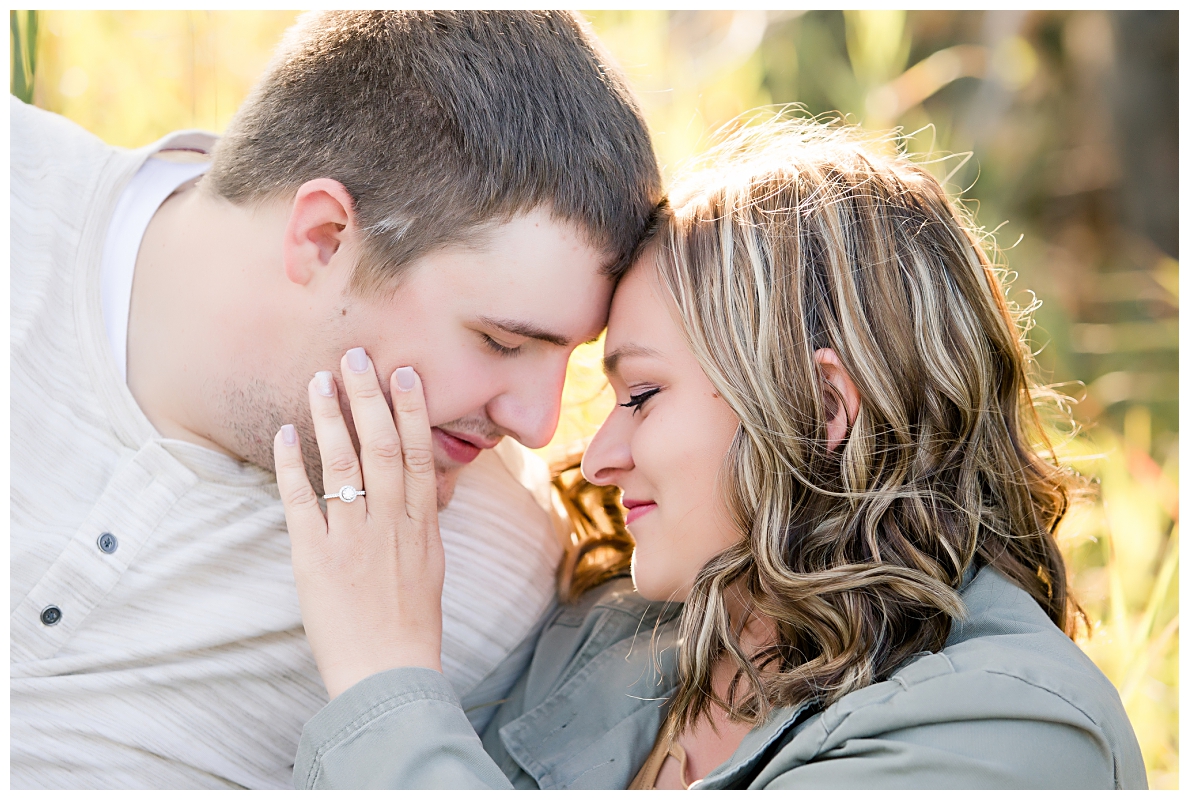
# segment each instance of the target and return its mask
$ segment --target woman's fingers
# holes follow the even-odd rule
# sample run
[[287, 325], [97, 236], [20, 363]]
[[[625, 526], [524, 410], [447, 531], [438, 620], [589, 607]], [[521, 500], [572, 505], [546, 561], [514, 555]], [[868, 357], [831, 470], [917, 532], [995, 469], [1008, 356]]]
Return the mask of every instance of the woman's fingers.
[[361, 451], [358, 457], [343, 417], [335, 384], [330, 372], [318, 372], [309, 386], [311, 411], [321, 456], [326, 492], [331, 495], [345, 485], [367, 489], [366, 498], [349, 504], [337, 499], [328, 500], [327, 513], [333, 530], [335, 518], [364, 520], [370, 515], [392, 524], [406, 518], [422, 523], [436, 521], [437, 499], [432, 437], [421, 382], [412, 367], [400, 367], [391, 377], [392, 409], [388, 406], [371, 361], [361, 347], [347, 351], [342, 360], [343, 381]]
[[326, 534], [327, 526], [316, 496], [308, 479], [297, 433], [293, 425], [284, 425], [274, 438], [274, 457], [278, 487], [285, 513], [287, 525], [295, 545], [302, 546]]
[[400, 519], [404, 511], [404, 469], [401, 439], [394, 424], [392, 412], [384, 395], [373, 365], [363, 348], [354, 348], [346, 353], [341, 361], [344, 387], [349, 400], [355, 428], [360, 447], [363, 477], [367, 491], [367, 508], [370, 514], [390, 523]]
[[[436, 490], [432, 439], [420, 381], [410, 368], [399, 369], [390, 381], [394, 410], [390, 410], [370, 360], [362, 350], [350, 350], [344, 360], [341, 389], [348, 397], [361, 452], [357, 457], [331, 373], [319, 373], [310, 384], [310, 405], [328, 493], [345, 485], [366, 486], [367, 496], [350, 504], [329, 499], [324, 519], [306, 475], [295, 430], [285, 425], [274, 443], [278, 479], [293, 543], [294, 575], [307, 636], [331, 697], [371, 674], [404, 665], [441, 669], [441, 596], [444, 572], [444, 556], [436, 522]], [[392, 508], [387, 520], [376, 508]]]
[[[366, 489], [357, 455], [339, 404], [338, 391], [331, 372], [317, 372], [309, 385], [310, 408], [322, 464], [324, 491], [329, 495], [338, 493], [344, 486], [351, 485], [355, 490]], [[327, 513], [332, 525], [337, 516], [345, 521], [353, 519], [362, 522], [366, 517], [366, 496], [349, 503], [337, 498], [327, 499]]]
[[392, 374], [390, 391], [392, 395], [394, 414], [403, 452], [405, 494], [408, 517], [417, 522], [424, 523], [436, 520], [437, 504], [436, 479], [432, 438], [421, 380], [412, 367], [401, 367]]

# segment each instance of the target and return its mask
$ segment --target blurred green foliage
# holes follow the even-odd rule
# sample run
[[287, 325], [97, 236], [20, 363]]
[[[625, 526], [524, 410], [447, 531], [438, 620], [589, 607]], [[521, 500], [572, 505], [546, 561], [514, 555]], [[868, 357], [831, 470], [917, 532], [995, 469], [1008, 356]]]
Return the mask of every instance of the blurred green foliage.
[[12, 84], [11, 93], [26, 103], [32, 102], [34, 76], [36, 69], [38, 15], [36, 11], [19, 11], [11, 10], [10, 15], [10, 47]]
[[[950, 182], [1003, 248], [999, 258], [1016, 274], [1010, 295], [1023, 306], [1042, 300], [1031, 336], [1045, 380], [1070, 396], [1076, 427], [1059, 429], [1059, 456], [1088, 477], [1088, 491], [1060, 529], [1077, 597], [1090, 615], [1091, 627], [1078, 641], [1117, 686], [1136, 729], [1154, 789], [1178, 785], [1179, 647], [1177, 458], [1178, 264], [1177, 12], [880, 10], [876, 11], [593, 11], [586, 16], [637, 88], [667, 175], [706, 146], [715, 130], [757, 105], [797, 103], [809, 114], [840, 112], [872, 129], [901, 128], [903, 148], [930, 158], [969, 152], [970, 160], [949, 159]], [[11, 12], [13, 94], [68, 116], [115, 145], [139, 146], [180, 127], [223, 129], [296, 12], [152, 11], [104, 12]], [[562, 421], [546, 458], [581, 447], [613, 403], [598, 369], [602, 343], [581, 347], [571, 362]]]

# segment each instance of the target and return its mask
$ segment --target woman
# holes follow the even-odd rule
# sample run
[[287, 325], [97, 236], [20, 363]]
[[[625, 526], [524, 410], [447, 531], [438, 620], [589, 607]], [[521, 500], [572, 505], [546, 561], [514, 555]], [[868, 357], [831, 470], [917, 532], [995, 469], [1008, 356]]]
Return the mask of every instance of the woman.
[[1053, 533], [1066, 508], [1067, 475], [1034, 452], [1043, 441], [1028, 381], [1024, 323], [1006, 300], [977, 234], [928, 171], [851, 130], [780, 120], [741, 130], [675, 191], [672, 216], [617, 289], [607, 330], [605, 368], [619, 402], [584, 454], [583, 474], [594, 487], [618, 486], [633, 539], [632, 586], [617, 572], [614, 534], [578, 545], [560, 584], [577, 598], [548, 621], [518, 682], [485, 703], [497, 710], [479, 738], [439, 672], [441, 551], [435, 525], [432, 460], [420, 384], [410, 367], [392, 375], [394, 426], [372, 370], [343, 373], [363, 454], [357, 467], [336, 399], [310, 392], [319, 445], [341, 468], [326, 485], [367, 485], [366, 504], [330, 500], [326, 520], [312, 499], [291, 427], [278, 434], [276, 454], [307, 633], [333, 701], [306, 726], [294, 771], [297, 786], [622, 788], [993, 787], [1138, 787], [1147, 785], [1138, 746], [1114, 688], [1068, 638], [1077, 616]]

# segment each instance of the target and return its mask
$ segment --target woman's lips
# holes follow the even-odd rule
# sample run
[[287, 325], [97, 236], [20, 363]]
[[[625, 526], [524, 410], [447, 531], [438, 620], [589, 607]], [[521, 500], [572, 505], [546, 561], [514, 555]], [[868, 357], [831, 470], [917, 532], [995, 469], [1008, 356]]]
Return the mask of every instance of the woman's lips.
[[652, 510], [656, 508], [656, 503], [649, 501], [637, 501], [624, 499], [623, 504], [628, 512], [625, 521], [625, 525], [630, 525], [642, 516]]
[[449, 434], [435, 426], [432, 430], [434, 440], [449, 459], [461, 464], [467, 464], [474, 460], [483, 449], [469, 442]]

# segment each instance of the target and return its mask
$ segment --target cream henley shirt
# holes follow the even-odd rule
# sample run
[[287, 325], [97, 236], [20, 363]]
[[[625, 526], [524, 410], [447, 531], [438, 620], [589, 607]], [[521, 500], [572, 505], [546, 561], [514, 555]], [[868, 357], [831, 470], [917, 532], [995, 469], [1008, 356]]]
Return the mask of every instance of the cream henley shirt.
[[[181, 132], [134, 152], [111, 147], [69, 121], [11, 99], [11, 455], [10, 712], [12, 788], [286, 788], [302, 726], [327, 700], [302, 630], [281, 504], [272, 474], [197, 445], [162, 438], [139, 410], [113, 359], [100, 310], [99, 266], [109, 220], [122, 189], [150, 155], [168, 149], [210, 150], [211, 134]], [[561, 549], [549, 512], [548, 475], [540, 461], [509, 440], [462, 472], [453, 503], [440, 517], [445, 554], [443, 674], [460, 696], [476, 685], [532, 628], [553, 599], [553, 574]]]

